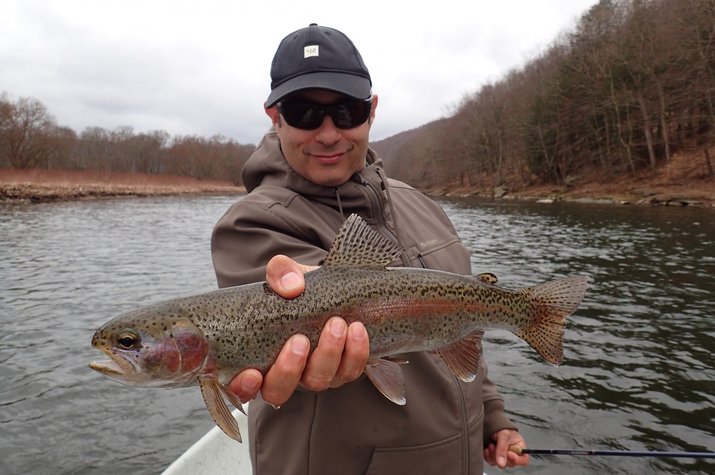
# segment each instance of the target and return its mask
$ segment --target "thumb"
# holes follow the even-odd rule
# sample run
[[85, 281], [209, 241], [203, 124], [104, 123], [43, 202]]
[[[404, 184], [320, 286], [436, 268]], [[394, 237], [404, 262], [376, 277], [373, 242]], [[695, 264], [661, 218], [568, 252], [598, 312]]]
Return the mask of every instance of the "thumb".
[[290, 258], [284, 255], [276, 255], [268, 263], [266, 269], [266, 280], [271, 289], [284, 298], [290, 299], [299, 296], [304, 290], [305, 284], [303, 276], [304, 273], [315, 268], [302, 265]]

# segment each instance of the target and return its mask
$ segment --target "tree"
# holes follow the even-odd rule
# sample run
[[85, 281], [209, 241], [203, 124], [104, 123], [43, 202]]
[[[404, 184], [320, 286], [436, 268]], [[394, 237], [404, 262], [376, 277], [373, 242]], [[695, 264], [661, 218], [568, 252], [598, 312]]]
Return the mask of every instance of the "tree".
[[240, 184], [240, 170], [250, 155], [256, 148], [252, 145], [245, 146], [219, 135], [209, 138], [194, 136], [183, 136], [174, 138], [171, 147], [167, 150], [165, 166], [168, 173], [190, 176], [203, 179], [228, 179], [236, 184]]
[[54, 118], [49, 114], [45, 106], [39, 101], [30, 97], [19, 98], [16, 102], [10, 101], [5, 93], [0, 98], [0, 161], [7, 163], [13, 168], [26, 169], [42, 164], [46, 164], [53, 154], [52, 141], [46, 140], [55, 133], [56, 126]]
[[110, 159], [113, 147], [110, 132], [105, 129], [98, 127], [87, 127], [80, 133], [75, 152], [75, 168], [79, 170], [104, 171], [111, 171], [111, 166]]
[[[512, 71], [503, 79], [483, 86], [477, 91], [467, 95], [439, 131], [429, 129], [403, 143], [397, 155], [402, 157], [403, 176], [411, 176], [413, 184], [420, 186], [515, 184], [530, 182], [534, 177], [544, 182], [565, 183], [582, 172], [607, 179], [622, 173], [636, 173], [644, 169], [652, 170], [670, 161], [674, 154], [685, 150], [695, 162], [691, 168], [709, 176], [714, 173], [712, 150], [715, 138], [715, 0], [601, 0], [584, 14], [572, 31], [561, 36], [544, 52], [517, 71]], [[440, 160], [449, 157], [448, 165]]]

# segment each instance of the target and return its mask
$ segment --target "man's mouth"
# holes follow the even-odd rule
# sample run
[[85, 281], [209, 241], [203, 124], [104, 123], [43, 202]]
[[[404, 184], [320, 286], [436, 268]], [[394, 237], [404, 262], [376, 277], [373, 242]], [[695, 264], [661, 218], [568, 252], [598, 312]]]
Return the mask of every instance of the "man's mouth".
[[344, 151], [339, 153], [325, 154], [310, 154], [313, 158], [322, 164], [333, 164], [341, 160], [341, 158], [345, 155]]

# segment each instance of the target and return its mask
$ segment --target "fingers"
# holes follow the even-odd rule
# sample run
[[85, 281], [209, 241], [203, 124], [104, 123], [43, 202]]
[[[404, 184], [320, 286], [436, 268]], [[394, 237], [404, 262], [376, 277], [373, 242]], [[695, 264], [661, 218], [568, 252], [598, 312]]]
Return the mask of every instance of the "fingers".
[[491, 436], [493, 441], [484, 450], [484, 460], [491, 465], [495, 465], [501, 468], [529, 465], [529, 455], [519, 455], [507, 449], [511, 446], [526, 447], [525, 441], [517, 431], [506, 429], [497, 432]]
[[341, 386], [358, 378], [363, 372], [369, 356], [369, 341], [367, 331], [362, 323], [354, 322], [348, 327], [345, 321], [338, 317], [333, 317], [326, 324], [321, 334], [318, 345], [308, 359], [310, 343], [307, 337], [299, 334], [291, 337], [284, 346], [275, 362], [263, 377], [258, 370], [250, 369], [241, 372], [229, 383], [229, 389], [237, 395], [244, 402], [255, 398], [259, 390], [265, 402], [278, 407], [288, 400], [299, 384], [312, 391], [320, 391]]
[[263, 376], [258, 370], [252, 369], [247, 369], [235, 376], [229, 384], [229, 390], [238, 396], [241, 402], [246, 402], [255, 398], [262, 385], [263, 380]]
[[347, 325], [341, 318], [333, 317], [325, 325], [319, 339], [318, 345], [312, 354], [308, 362], [301, 380], [302, 385], [307, 389], [314, 391], [322, 391], [328, 388], [338, 370], [343, 352], [347, 331]]
[[363, 324], [359, 322], [354, 322], [348, 327], [344, 320], [334, 316], [326, 324], [321, 334], [317, 347], [310, 357], [301, 381], [302, 385], [307, 389], [314, 391], [320, 391], [341, 386], [358, 378], [363, 372], [369, 356], [369, 344], [367, 332]]
[[288, 299], [298, 297], [304, 290], [304, 273], [317, 268], [317, 266], [305, 266], [284, 255], [276, 255], [268, 262], [266, 270], [266, 279], [269, 285], [273, 290], [284, 298]]
[[524, 466], [528, 465], [529, 461], [529, 455], [519, 455], [513, 452], [509, 451], [507, 453], [507, 466], [509, 467]]
[[310, 347], [310, 342], [306, 336], [299, 334], [291, 337], [284, 346], [275, 362], [265, 375], [263, 385], [261, 388], [261, 394], [265, 402], [277, 407], [285, 403], [290, 397], [297, 387], [299, 383], [306, 364]]
[[497, 434], [495, 452], [496, 465], [500, 468], [505, 468], [508, 462], [507, 457], [508, 441], [509, 435], [508, 431], [501, 430]]
[[347, 337], [345, 346], [339, 367], [330, 385], [331, 387], [335, 388], [352, 381], [360, 377], [364, 370], [369, 357], [369, 343], [367, 330], [361, 322], [354, 322], [347, 328]]
[[[494, 442], [490, 442], [484, 450], [484, 458], [487, 463], [492, 466], [498, 466], [496, 454], [496, 445]], [[492, 436], [493, 441], [495, 438], [495, 436]]]

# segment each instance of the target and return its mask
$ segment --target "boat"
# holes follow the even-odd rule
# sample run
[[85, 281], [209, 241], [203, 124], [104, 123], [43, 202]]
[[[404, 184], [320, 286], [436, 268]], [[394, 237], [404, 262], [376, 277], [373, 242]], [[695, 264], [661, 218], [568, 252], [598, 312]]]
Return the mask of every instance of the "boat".
[[[163, 471], [163, 475], [221, 475], [225, 474], [240, 475], [252, 475], [252, 469], [247, 440], [240, 444], [225, 434], [216, 426], [211, 429]], [[248, 434], [247, 419], [235, 408], [232, 414], [237, 420], [241, 434]], [[249, 409], [245, 404], [244, 409]]]

